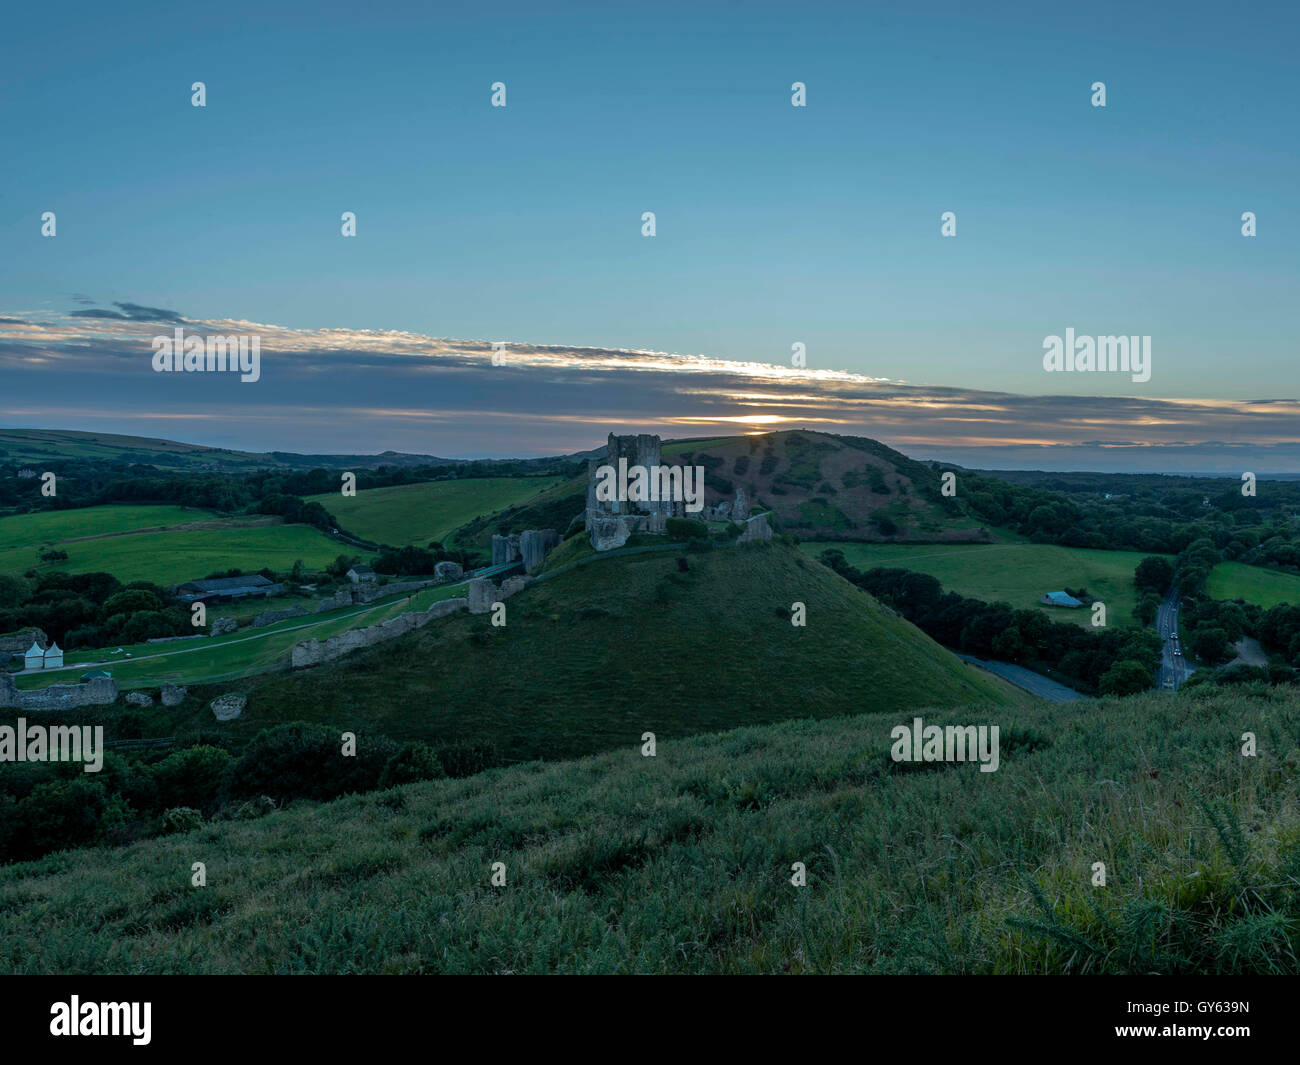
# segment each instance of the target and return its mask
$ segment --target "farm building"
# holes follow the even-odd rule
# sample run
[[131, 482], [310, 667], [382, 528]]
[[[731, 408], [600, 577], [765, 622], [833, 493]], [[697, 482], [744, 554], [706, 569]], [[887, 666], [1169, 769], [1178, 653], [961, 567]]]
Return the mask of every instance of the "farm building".
[[1071, 608], [1078, 608], [1084, 605], [1080, 600], [1063, 591], [1055, 591], [1041, 595], [1040, 602], [1046, 605]]
[[176, 597], [183, 602], [232, 600], [249, 597], [267, 597], [284, 592], [284, 586], [257, 574], [246, 576], [192, 581], [179, 585], [176, 590]]
[[346, 575], [352, 583], [376, 581], [377, 576], [372, 567], [365, 565], [356, 565], [349, 569]]

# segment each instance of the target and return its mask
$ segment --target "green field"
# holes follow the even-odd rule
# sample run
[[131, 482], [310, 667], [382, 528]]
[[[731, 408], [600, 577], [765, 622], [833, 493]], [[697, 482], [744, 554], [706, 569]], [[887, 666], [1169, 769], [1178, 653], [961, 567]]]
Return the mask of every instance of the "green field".
[[945, 590], [990, 602], [1002, 601], [1021, 609], [1039, 608], [1054, 620], [1091, 626], [1090, 609], [1066, 609], [1043, 606], [1037, 599], [1046, 592], [1085, 587], [1090, 595], [1107, 603], [1107, 625], [1138, 625], [1133, 613], [1137, 601], [1132, 576], [1144, 553], [1073, 548], [1036, 544], [950, 545], [906, 545], [841, 542], [806, 542], [800, 547], [814, 557], [829, 548], [839, 548], [851, 565], [863, 570], [875, 567], [903, 568], [927, 573], [939, 579]]
[[347, 498], [336, 492], [307, 498], [324, 506], [348, 532], [370, 541], [397, 546], [412, 545], [424, 546], [430, 542], [444, 540], [456, 529], [475, 518], [524, 502], [561, 482], [557, 477], [498, 477], [494, 478], [473, 478], [367, 489]]
[[1223, 562], [1214, 567], [1207, 581], [1207, 594], [1214, 599], [1224, 600], [1239, 599], [1266, 608], [1284, 603], [1300, 605], [1300, 576], [1280, 572], [1235, 562]]
[[[77, 850], [0, 868], [0, 971], [12, 973], [933, 973], [1296, 974], [1300, 907], [1300, 781], [1284, 756], [1300, 742], [1300, 698], [1279, 688], [1266, 695], [1243, 690], [1194, 696], [1147, 695], [1054, 706], [926, 712], [926, 724], [1000, 723], [1000, 770], [982, 775], [974, 765], [904, 767], [891, 761], [889, 730], [911, 712], [780, 724], [688, 738], [661, 736], [655, 758], [639, 752], [647, 703], [629, 699], [628, 737], [611, 752], [576, 762], [523, 765], [320, 803], [301, 802], [257, 820], [230, 820], [121, 847]], [[1259, 729], [1260, 758], [1241, 758], [1242, 720]], [[190, 888], [191, 863], [206, 862], [207, 886]], [[1107, 887], [1092, 887], [1093, 862], [1106, 863]], [[505, 886], [489, 884], [494, 861], [506, 864]], [[806, 863], [807, 885], [790, 884], [794, 862]]]
[[[84, 671], [94, 668], [108, 669], [121, 690], [156, 687], [165, 682], [180, 684], [215, 683], [286, 667], [293, 645], [311, 639], [325, 639], [353, 628], [377, 624], [401, 613], [425, 610], [434, 602], [465, 594], [464, 585], [442, 585], [386, 602], [291, 618], [257, 629], [246, 628], [219, 637], [151, 644], [124, 645], [119, 648], [74, 649], [65, 653], [65, 669], [20, 675], [15, 682], [20, 690], [46, 687], [55, 683], [76, 683]], [[273, 599], [259, 604], [260, 609], [277, 609], [289, 602]], [[233, 613], [216, 603], [209, 616], [213, 618]]]
[[[493, 628], [487, 617], [460, 614], [391, 642], [310, 670], [269, 678], [252, 693], [249, 710], [235, 724], [245, 732], [296, 719], [432, 742], [490, 743], [507, 758], [570, 757], [615, 747], [648, 729], [663, 738], [793, 717], [823, 717], [909, 707], [968, 704], [1010, 705], [1031, 699], [1021, 691], [964, 663], [866, 594], [793, 549], [775, 545], [746, 545], [688, 554], [689, 571], [681, 572], [673, 550], [604, 558], [535, 583], [507, 603], [507, 625]], [[789, 611], [795, 601], [806, 604], [807, 626], [792, 626]]]
[[114, 504], [101, 506], [39, 512], [0, 518], [0, 552], [19, 547], [53, 544], [72, 539], [190, 523], [216, 520], [216, 515], [207, 511], [175, 506]]
[[[250, 572], [262, 569], [289, 570], [299, 558], [308, 566], [320, 568], [344, 552], [344, 547], [315, 528], [304, 525], [284, 525], [269, 517], [223, 518], [201, 511], [170, 506], [109, 506], [0, 518], [0, 572], [55, 569], [78, 573], [102, 571], [111, 573], [124, 583], [145, 580], [166, 586], [236, 567]], [[52, 564], [40, 562], [40, 551], [50, 546], [68, 552], [68, 560]]]

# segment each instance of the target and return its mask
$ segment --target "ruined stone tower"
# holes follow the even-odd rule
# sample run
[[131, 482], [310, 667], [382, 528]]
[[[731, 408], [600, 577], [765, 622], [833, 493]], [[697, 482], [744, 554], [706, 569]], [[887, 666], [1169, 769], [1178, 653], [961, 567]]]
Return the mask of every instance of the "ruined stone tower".
[[643, 434], [621, 436], [611, 433], [608, 437], [605, 457], [589, 460], [585, 527], [598, 551], [620, 546], [635, 532], [665, 533], [667, 518], [684, 516], [686, 506], [682, 500], [651, 500], [641, 501], [596, 499], [597, 471], [604, 464], [617, 468], [620, 459], [625, 459], [628, 467], [640, 466], [649, 470], [662, 465], [662, 443], [659, 435]]

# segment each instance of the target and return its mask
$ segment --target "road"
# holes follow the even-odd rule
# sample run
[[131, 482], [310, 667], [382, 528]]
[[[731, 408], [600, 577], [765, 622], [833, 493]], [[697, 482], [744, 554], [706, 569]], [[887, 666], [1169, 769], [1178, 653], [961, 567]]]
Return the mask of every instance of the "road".
[[1005, 679], [1030, 693], [1053, 702], [1062, 703], [1074, 701], [1086, 698], [1082, 694], [1061, 684], [1021, 666], [995, 660], [983, 659], [962, 653], [957, 653], [958, 657]]
[[1171, 589], [1157, 610], [1155, 621], [1156, 630], [1163, 640], [1160, 666], [1157, 673], [1156, 687], [1161, 690], [1177, 690], [1196, 668], [1188, 662], [1181, 645], [1178, 622], [1180, 599], [1176, 589]]

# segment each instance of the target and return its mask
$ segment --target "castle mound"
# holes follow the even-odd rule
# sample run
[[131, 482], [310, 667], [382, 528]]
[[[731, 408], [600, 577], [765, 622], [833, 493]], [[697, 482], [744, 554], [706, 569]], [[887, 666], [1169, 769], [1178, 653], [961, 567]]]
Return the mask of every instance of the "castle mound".
[[[801, 430], [662, 443], [661, 454], [663, 464], [702, 467], [706, 508], [733, 503], [740, 492], [748, 511], [770, 511], [772, 527], [810, 539], [856, 540], [867, 542], [922, 542], [989, 543], [996, 537], [968, 514], [962, 498], [942, 496], [940, 470], [910, 458], [873, 439]], [[480, 516], [457, 530], [450, 539], [455, 546], [487, 552], [491, 535], [552, 526], [562, 533], [590, 506], [588, 475], [565, 481], [515, 507]], [[609, 461], [607, 447], [599, 452], [596, 461]], [[611, 437], [613, 441], [637, 441], [642, 437]]]
[[[643, 731], [654, 732], [660, 742], [702, 732], [782, 720], [977, 704], [1008, 705], [1026, 700], [1020, 692], [964, 663], [860, 590], [792, 547], [767, 543], [687, 553], [673, 548], [595, 558], [534, 583], [506, 602], [506, 626], [494, 628], [488, 615], [450, 617], [393, 641], [319, 667], [271, 680], [257, 688], [238, 727], [244, 731], [304, 718], [347, 729], [433, 743], [491, 743], [500, 757], [517, 759], [570, 757], [638, 744]], [[796, 602], [805, 604], [806, 626], [791, 624]]]

